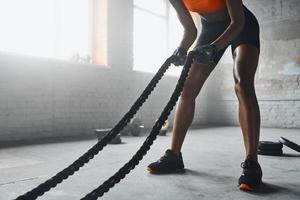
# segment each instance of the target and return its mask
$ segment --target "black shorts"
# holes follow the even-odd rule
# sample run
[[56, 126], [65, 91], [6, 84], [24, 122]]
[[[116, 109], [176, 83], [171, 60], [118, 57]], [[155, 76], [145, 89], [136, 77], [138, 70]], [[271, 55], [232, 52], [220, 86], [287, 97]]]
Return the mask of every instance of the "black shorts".
[[[218, 51], [214, 59], [215, 64], [217, 64], [221, 58], [225, 51], [230, 44], [232, 53], [234, 52], [235, 48], [241, 44], [248, 44], [252, 45], [256, 47], [260, 50], [259, 27], [258, 21], [252, 12], [248, 10], [245, 6], [243, 6], [244, 8], [245, 22], [244, 26], [242, 30], [235, 39], [232, 40], [228, 46], [222, 49]], [[201, 19], [202, 29], [201, 33], [197, 41], [196, 46], [196, 47], [212, 43], [215, 40], [226, 30], [230, 23], [230, 19], [223, 21], [211, 22]]]

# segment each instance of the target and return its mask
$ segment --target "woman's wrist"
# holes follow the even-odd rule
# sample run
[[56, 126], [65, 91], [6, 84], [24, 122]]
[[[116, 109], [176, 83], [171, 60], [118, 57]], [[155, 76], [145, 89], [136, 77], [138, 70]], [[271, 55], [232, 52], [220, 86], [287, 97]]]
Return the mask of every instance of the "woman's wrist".
[[197, 29], [195, 30], [185, 30], [184, 33], [183, 38], [180, 44], [180, 46], [186, 49], [187, 50], [189, 49], [196, 39], [197, 37]]
[[231, 23], [221, 36], [218, 38], [213, 42], [210, 44], [214, 44], [217, 48], [219, 50], [223, 49], [224, 48], [230, 44], [230, 40], [231, 42], [241, 31], [244, 25], [244, 22], [242, 21], [238, 21], [240, 22], [231, 22]]
[[179, 54], [187, 55], [187, 49], [181, 46], [179, 46], [176, 50], [176, 52], [181, 53]]

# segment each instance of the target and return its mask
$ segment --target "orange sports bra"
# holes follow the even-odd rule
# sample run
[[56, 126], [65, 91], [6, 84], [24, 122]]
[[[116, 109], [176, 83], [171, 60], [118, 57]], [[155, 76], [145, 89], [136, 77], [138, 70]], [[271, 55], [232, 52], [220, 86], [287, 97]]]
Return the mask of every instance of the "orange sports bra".
[[224, 1], [225, 0], [183, 0], [183, 2], [187, 9], [193, 12], [202, 13], [204, 14], [216, 12], [223, 9], [226, 5]]

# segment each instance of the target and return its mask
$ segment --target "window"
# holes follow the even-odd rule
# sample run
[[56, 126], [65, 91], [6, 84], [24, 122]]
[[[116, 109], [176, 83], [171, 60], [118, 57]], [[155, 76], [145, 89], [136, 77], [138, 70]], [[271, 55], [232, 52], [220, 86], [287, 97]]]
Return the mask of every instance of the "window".
[[[133, 69], [139, 71], [149, 72], [151, 73], [156, 72], [166, 59], [166, 58], [170, 56], [177, 47], [182, 37], [183, 33], [183, 29], [177, 18], [176, 12], [171, 6], [167, 0], [134, 0], [134, 65]], [[180, 67], [170, 67], [167, 74], [172, 75], [177, 75], [181, 72], [182, 68]]]
[[[0, 24], [1, 28], [0, 43], [0, 50], [4, 51], [36, 56], [62, 59], [89, 63], [106, 64], [106, 39], [105, 30], [99, 31], [99, 25], [95, 27], [93, 21], [97, 21], [102, 23], [106, 23], [106, 16], [100, 16], [94, 13], [101, 11], [93, 9], [95, 3], [101, 6], [102, 11], [106, 11], [105, 5], [106, 0], [28, 0], [24, 1], [16, 0], [0, 0]], [[103, 54], [101, 60], [95, 56], [95, 50]], [[99, 34], [102, 38], [95, 41], [95, 34]], [[98, 44], [102, 41], [102, 45]], [[107, 26], [101, 26], [102, 28]]]

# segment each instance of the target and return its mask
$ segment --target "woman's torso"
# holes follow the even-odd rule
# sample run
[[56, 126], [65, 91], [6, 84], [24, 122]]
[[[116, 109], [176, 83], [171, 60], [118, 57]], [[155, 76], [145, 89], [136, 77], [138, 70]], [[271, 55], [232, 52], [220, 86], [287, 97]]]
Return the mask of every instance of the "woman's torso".
[[183, 0], [183, 2], [187, 9], [193, 12], [197, 12], [204, 20], [209, 21], [221, 21], [230, 19], [226, 6], [225, 0]]

